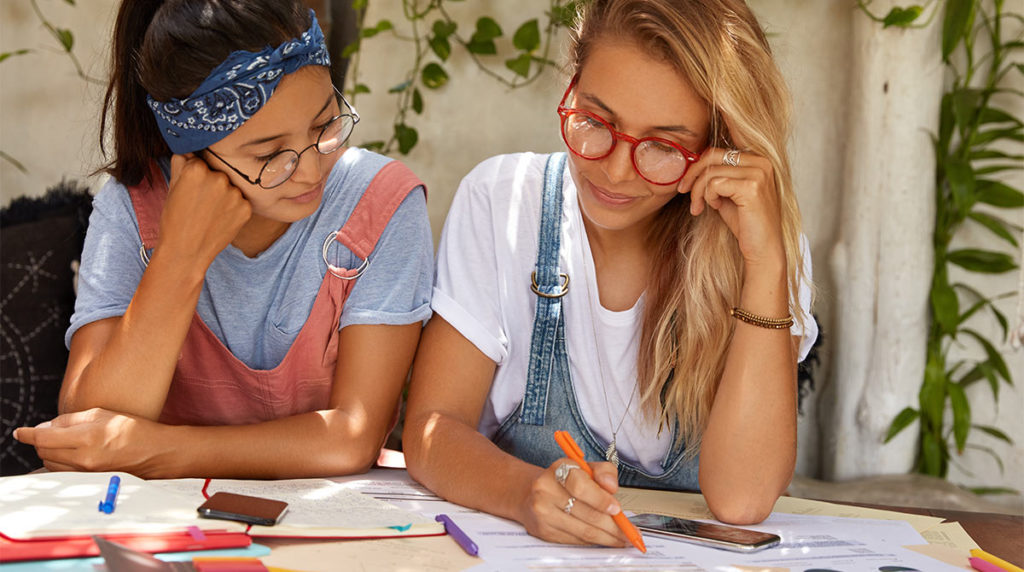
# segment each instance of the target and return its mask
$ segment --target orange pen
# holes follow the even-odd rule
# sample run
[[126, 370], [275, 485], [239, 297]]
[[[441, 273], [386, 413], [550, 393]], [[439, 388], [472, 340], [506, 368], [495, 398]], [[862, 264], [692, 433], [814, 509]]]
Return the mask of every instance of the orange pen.
[[[585, 460], [581, 449], [572, 437], [567, 431], [555, 431], [554, 438], [567, 457], [579, 465], [582, 470], [593, 479], [593, 471]], [[641, 533], [621, 511], [612, 517], [614, 522], [636, 548], [646, 554], [646, 548]]]

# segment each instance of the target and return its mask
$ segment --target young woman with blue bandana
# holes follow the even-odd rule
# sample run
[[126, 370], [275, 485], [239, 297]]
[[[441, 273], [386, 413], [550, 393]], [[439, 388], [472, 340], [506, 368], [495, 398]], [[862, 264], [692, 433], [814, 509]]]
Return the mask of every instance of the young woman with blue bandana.
[[[743, 0], [592, 0], [583, 3], [569, 50], [570, 79], [561, 102], [551, 108], [552, 124], [561, 128], [566, 153], [504, 155], [486, 160], [464, 178], [450, 209], [439, 247], [432, 320], [425, 329], [413, 373], [403, 439], [410, 474], [446, 499], [521, 522], [529, 533], [556, 542], [623, 546], [627, 540], [611, 518], [621, 510], [613, 495], [620, 485], [702, 492], [716, 518], [736, 524], [764, 520], [790, 481], [796, 457], [797, 366], [818, 332], [810, 313], [810, 265], [787, 159], [788, 95], [762, 29]], [[567, 458], [552, 434], [567, 430], [592, 465], [594, 479]]]
[[113, 178], [97, 195], [82, 259], [75, 313], [67, 337], [71, 353], [60, 397], [61, 416], [33, 428], [18, 428], [15, 438], [33, 445], [50, 470], [122, 470], [146, 477], [226, 477], [279, 478], [338, 475], [366, 470], [374, 461], [397, 417], [397, 406], [423, 323], [429, 317], [432, 247], [423, 186], [401, 163], [345, 145], [359, 117], [330, 80], [328, 54], [315, 16], [297, 1], [125, 0], [117, 18], [104, 124], [110, 119], [114, 156], [107, 170]]

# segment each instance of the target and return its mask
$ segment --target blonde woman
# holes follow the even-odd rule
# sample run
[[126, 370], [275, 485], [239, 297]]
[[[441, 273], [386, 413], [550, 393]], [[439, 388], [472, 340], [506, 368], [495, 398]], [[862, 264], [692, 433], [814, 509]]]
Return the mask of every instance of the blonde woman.
[[[592, 0], [582, 9], [572, 39], [569, 65], [573, 76], [557, 109], [567, 153], [505, 155], [486, 160], [464, 179], [453, 202], [440, 245], [432, 306], [436, 315], [427, 327], [416, 357], [404, 438], [410, 473], [446, 499], [521, 522], [531, 534], [553, 541], [623, 546], [626, 539], [609, 516], [621, 510], [613, 496], [619, 485], [702, 491], [712, 511], [722, 521], [741, 524], [763, 521], [791, 479], [796, 455], [796, 368], [818, 333], [810, 312], [810, 266], [786, 154], [788, 95], [758, 22], [741, 0]], [[555, 430], [568, 430], [594, 464], [594, 479], [573, 468], [552, 438]]]

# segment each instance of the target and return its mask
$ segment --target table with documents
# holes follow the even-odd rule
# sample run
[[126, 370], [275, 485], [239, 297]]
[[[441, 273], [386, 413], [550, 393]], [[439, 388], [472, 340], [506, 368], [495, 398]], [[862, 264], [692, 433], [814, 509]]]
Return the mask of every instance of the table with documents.
[[[748, 555], [692, 545], [645, 533], [646, 555], [631, 547], [619, 549], [557, 545], [531, 537], [519, 524], [444, 501], [413, 481], [403, 469], [376, 469], [367, 474], [325, 480], [263, 481], [214, 481], [210, 489], [229, 490], [273, 498], [276, 490], [289, 492], [296, 508], [288, 537], [273, 537], [273, 527], [249, 532], [253, 545], [241, 549], [258, 556], [268, 569], [299, 571], [332, 570], [470, 570], [481, 572], [500, 570], [577, 570], [786, 571], [918, 571], [969, 570], [969, 550], [980, 547], [968, 531], [985, 531], [982, 548], [1019, 566], [1024, 558], [1024, 517], [961, 513], [967, 528], [933, 514], [918, 514], [786, 497], [780, 498], [771, 516], [762, 523], [744, 527], [779, 534], [781, 545]], [[338, 516], [331, 528], [364, 526], [366, 530], [391, 530], [416, 536], [364, 539], [321, 538], [310, 539], [314, 534], [294, 533], [295, 525], [304, 519], [304, 501], [324, 507], [327, 497], [354, 494], [368, 502], [345, 500], [351, 508]], [[652, 512], [697, 520], [713, 519], [700, 494], [622, 488], [618, 497], [626, 513]], [[98, 559], [9, 562], [0, 543], [0, 572], [31, 570], [94, 570]], [[193, 513], [202, 480], [146, 481]], [[7, 536], [14, 522], [25, 523], [25, 505], [11, 505], [10, 482], [21, 477], [0, 478], [0, 534]], [[91, 479], [105, 488], [108, 474], [52, 473], [54, 505], [35, 509], [54, 516], [66, 494], [60, 491], [62, 478], [82, 486], [82, 479]], [[443, 512], [479, 546], [479, 556], [470, 556], [431, 522]], [[120, 499], [117, 510], [132, 513], [130, 499]], [[97, 518], [95, 500], [88, 518]], [[377, 536], [369, 533], [350, 533], [343, 536]], [[416, 523], [418, 532], [405, 527]], [[174, 555], [157, 555], [166, 560]]]

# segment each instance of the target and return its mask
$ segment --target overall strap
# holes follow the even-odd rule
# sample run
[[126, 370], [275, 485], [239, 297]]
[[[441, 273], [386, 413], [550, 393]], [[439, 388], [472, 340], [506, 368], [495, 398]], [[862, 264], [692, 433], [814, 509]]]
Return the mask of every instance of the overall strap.
[[426, 188], [422, 182], [409, 168], [399, 161], [389, 161], [374, 177], [342, 228], [337, 233], [335, 239], [346, 247], [359, 258], [367, 260], [396, 210], [411, 191], [419, 186]]
[[156, 245], [159, 238], [160, 219], [164, 203], [169, 191], [163, 172], [156, 161], [151, 161], [147, 172], [138, 184], [128, 187], [128, 191], [137, 220], [141, 239], [143, 244], [143, 250], [153, 249]]
[[566, 159], [565, 153], [553, 153], [549, 157], [545, 168], [536, 270], [533, 274], [531, 288], [538, 296], [532, 336], [526, 388], [521, 413], [521, 422], [530, 425], [543, 425], [549, 384], [555, 357], [556, 339], [562, 320], [562, 309], [561, 298], [568, 292], [569, 276], [558, 273], [563, 196], [562, 189], [563, 175]]

